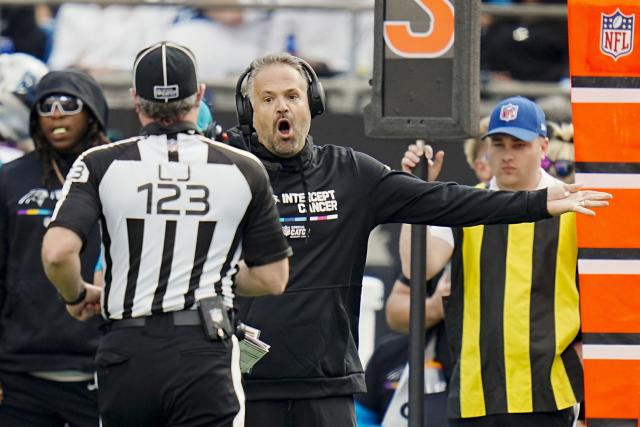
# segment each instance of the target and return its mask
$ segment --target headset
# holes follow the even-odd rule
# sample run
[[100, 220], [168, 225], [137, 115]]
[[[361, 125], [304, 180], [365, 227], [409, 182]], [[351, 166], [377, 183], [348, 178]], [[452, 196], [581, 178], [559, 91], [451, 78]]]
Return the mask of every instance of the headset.
[[[296, 57], [296, 61], [301, 65], [307, 78], [308, 84], [307, 90], [308, 102], [312, 119], [325, 111], [325, 97], [324, 90], [313, 68], [305, 61]], [[235, 101], [239, 125], [244, 134], [250, 134], [253, 129], [253, 125], [252, 121], [253, 115], [253, 111], [249, 96], [242, 95], [242, 86], [244, 82], [253, 70], [253, 66], [249, 66], [242, 74], [239, 78], [236, 85]]]

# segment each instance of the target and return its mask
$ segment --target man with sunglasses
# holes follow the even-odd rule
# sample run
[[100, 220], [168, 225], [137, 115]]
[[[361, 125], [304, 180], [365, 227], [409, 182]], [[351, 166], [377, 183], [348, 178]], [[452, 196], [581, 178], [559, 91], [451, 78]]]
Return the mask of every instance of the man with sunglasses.
[[[576, 279], [577, 249], [574, 212], [532, 223], [451, 228], [429, 227], [428, 278], [452, 261], [451, 294], [447, 299], [445, 319], [454, 364], [450, 387], [448, 409], [451, 426], [527, 426], [570, 427], [574, 419], [574, 408], [583, 398], [583, 378], [581, 361], [579, 297]], [[485, 137], [490, 139], [488, 158], [494, 176], [488, 184], [479, 184], [492, 190], [520, 191], [546, 188], [562, 183], [540, 167], [549, 143], [544, 112], [533, 102], [521, 96], [502, 100], [493, 110]], [[410, 274], [410, 233], [404, 224], [400, 242], [403, 274]], [[404, 158], [402, 163], [408, 173], [415, 165], [417, 150], [413, 147], [413, 152]]]
[[[96, 318], [87, 323], [79, 323], [67, 315], [66, 308], [79, 302], [72, 298], [59, 299], [44, 272], [40, 258], [42, 241], [57, 201], [62, 198], [65, 177], [82, 151], [109, 142], [105, 135], [108, 112], [106, 101], [98, 83], [86, 73], [68, 70], [50, 72], [41, 79], [36, 88], [28, 124], [36, 150], [4, 165], [0, 170], [0, 381], [5, 399], [0, 398], [0, 426], [23, 427], [62, 427], [66, 425], [81, 427], [95, 427], [99, 425], [96, 386], [94, 380], [94, 355], [98, 344], [100, 320]], [[97, 225], [87, 231], [78, 267], [84, 280], [97, 284], [101, 282], [102, 274], [99, 268], [100, 233]]]

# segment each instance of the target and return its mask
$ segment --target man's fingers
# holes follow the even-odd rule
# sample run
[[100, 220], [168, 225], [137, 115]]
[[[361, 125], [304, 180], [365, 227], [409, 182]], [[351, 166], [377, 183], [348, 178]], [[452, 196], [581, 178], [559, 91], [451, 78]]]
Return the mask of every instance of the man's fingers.
[[422, 156], [424, 152], [424, 150], [419, 146], [415, 144], [412, 144], [408, 146], [407, 151], [415, 154], [418, 158]]
[[433, 148], [429, 145], [425, 145], [424, 156], [428, 159], [432, 159], [433, 155]]
[[585, 200], [608, 200], [613, 198], [612, 194], [604, 192], [595, 191], [587, 190], [588, 191], [583, 191], [582, 194]]
[[433, 163], [433, 168], [438, 171], [438, 175], [442, 168], [444, 160], [444, 156], [445, 154], [443, 150], [437, 152], [434, 158]]
[[593, 211], [584, 207], [577, 205], [573, 207], [573, 210], [574, 212], [582, 214], [589, 216], [596, 216], [596, 213]]
[[420, 162], [421, 157], [410, 151], [406, 151], [404, 157], [404, 159], [408, 160], [412, 162], [414, 166]]
[[585, 201], [584, 206], [587, 207], [591, 208], [596, 207], [605, 207], [609, 206], [609, 203], [606, 201], [597, 201], [591, 200], [589, 201]]
[[439, 150], [436, 154], [433, 162], [430, 162], [429, 173], [428, 172], [429, 177], [429, 181], [433, 181], [437, 180], [438, 176], [439, 176], [442, 169], [443, 164], [444, 152]]
[[574, 183], [576, 184], [566, 184], [564, 185], [564, 189], [570, 193], [574, 193], [579, 191], [582, 187], [583, 185], [579, 183]]

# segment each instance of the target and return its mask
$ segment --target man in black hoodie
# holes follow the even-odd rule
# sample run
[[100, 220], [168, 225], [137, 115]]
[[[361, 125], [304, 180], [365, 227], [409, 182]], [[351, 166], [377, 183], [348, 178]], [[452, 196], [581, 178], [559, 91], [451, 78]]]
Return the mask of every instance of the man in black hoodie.
[[284, 232], [293, 250], [289, 284], [283, 296], [240, 300], [240, 319], [262, 330], [261, 338], [272, 346], [270, 351], [246, 377], [246, 427], [262, 426], [267, 419], [270, 427], [289, 426], [354, 426], [353, 393], [365, 392], [364, 376], [357, 349], [361, 285], [369, 233], [379, 224], [392, 222], [443, 225], [469, 225], [533, 221], [570, 211], [593, 214], [587, 207], [605, 206], [608, 194], [580, 190], [575, 186], [556, 187], [534, 192], [490, 192], [450, 183], [426, 183], [408, 174], [393, 171], [375, 159], [346, 147], [332, 145], [316, 146], [308, 134], [311, 118], [325, 110], [322, 88], [310, 65], [288, 54], [272, 54], [256, 59], [238, 81], [236, 99], [240, 127], [229, 131], [231, 144], [250, 151], [262, 161], [269, 173]]
[[[24, 426], [61, 427], [68, 423], [73, 426], [98, 426], [97, 394], [93, 378], [94, 367], [93, 358], [97, 347], [100, 322], [97, 318], [88, 323], [77, 322], [67, 314], [64, 302], [57, 298], [55, 290], [45, 276], [40, 259], [42, 239], [56, 203], [61, 196], [64, 177], [79, 154], [87, 148], [108, 142], [105, 134], [108, 110], [104, 96], [97, 82], [87, 74], [75, 71], [57, 71], [46, 74], [36, 87], [35, 100], [30, 116], [30, 132], [37, 150], [0, 167], [0, 383], [4, 391], [4, 400], [0, 402], [0, 426], [20, 427]], [[100, 235], [97, 225], [89, 233], [81, 260], [82, 276], [93, 283], [100, 252]]]

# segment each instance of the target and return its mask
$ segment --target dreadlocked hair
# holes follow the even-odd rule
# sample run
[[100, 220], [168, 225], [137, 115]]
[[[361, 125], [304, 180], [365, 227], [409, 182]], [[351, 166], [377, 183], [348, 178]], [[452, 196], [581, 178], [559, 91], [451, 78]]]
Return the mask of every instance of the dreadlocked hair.
[[[42, 163], [43, 172], [42, 181], [44, 186], [47, 190], [51, 190], [57, 183], [57, 178], [51, 162], [55, 162], [60, 165], [61, 158], [58, 153], [49, 142], [45, 138], [40, 126], [36, 126], [33, 137], [35, 144], [37, 153]], [[90, 148], [106, 144], [111, 142], [100, 128], [96, 120], [91, 120], [86, 133], [81, 142], [82, 152]]]

